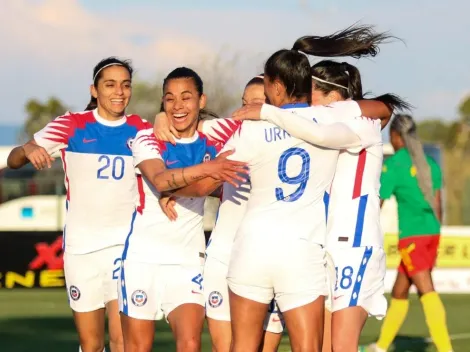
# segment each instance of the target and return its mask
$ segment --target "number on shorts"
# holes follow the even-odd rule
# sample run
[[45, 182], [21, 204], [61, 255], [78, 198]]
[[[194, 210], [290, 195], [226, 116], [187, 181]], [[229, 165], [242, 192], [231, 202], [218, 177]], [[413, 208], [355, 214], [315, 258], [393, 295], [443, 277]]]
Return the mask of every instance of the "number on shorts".
[[112, 273], [112, 279], [115, 280], [119, 279], [119, 272], [121, 268], [121, 264], [122, 260], [121, 258], [116, 258], [113, 264], [115, 268]]
[[[294, 147], [286, 150], [281, 156], [279, 160], [278, 167], [278, 176], [282, 182], [291, 185], [300, 185], [291, 195], [285, 196], [282, 188], [278, 187], [275, 190], [276, 199], [288, 202], [293, 202], [297, 200], [302, 196], [304, 192], [309, 178], [310, 168], [310, 157], [307, 151], [301, 148]], [[298, 175], [293, 177], [288, 176], [286, 171], [287, 167], [287, 162], [289, 158], [294, 156], [300, 156], [302, 160], [302, 164], [301, 169]]]
[[123, 157], [119, 156], [114, 157], [111, 162], [110, 156], [105, 155], [101, 155], [98, 159], [98, 163], [104, 162], [102, 166], [98, 169], [97, 174], [97, 179], [109, 179], [109, 172], [103, 172], [111, 166], [111, 177], [116, 180], [121, 180], [124, 175], [124, 170], [125, 162]]
[[351, 266], [347, 266], [342, 269], [341, 274], [341, 279], [339, 279], [338, 271], [338, 267], [335, 267], [336, 273], [336, 281], [335, 290], [337, 290], [338, 286], [338, 282], [339, 280], [339, 285], [341, 289], [346, 289], [350, 288], [353, 282], [352, 279], [353, 272], [353, 268]]
[[197, 284], [198, 285], [200, 290], [204, 289], [203, 288], [202, 284], [203, 280], [203, 276], [200, 274], [196, 275], [198, 276], [193, 277], [191, 281]]

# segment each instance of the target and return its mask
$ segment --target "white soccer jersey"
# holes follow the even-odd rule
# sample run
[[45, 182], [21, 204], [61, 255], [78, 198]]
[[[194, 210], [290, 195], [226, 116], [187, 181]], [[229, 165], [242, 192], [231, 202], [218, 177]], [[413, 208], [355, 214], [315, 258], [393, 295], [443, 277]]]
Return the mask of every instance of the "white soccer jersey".
[[[361, 118], [357, 103], [351, 101], [347, 102], [339, 102], [323, 108], [324, 111], [334, 108], [340, 113], [322, 121], [329, 126], [323, 126], [296, 116], [289, 115], [285, 111], [268, 106], [263, 107], [263, 117], [279, 125], [294, 136], [315, 144], [327, 147], [336, 148], [340, 147], [347, 148], [341, 151], [338, 160], [335, 174], [331, 189], [325, 195], [328, 216], [327, 227], [327, 248], [337, 248], [367, 246], [383, 247], [383, 235], [380, 223], [380, 202], [379, 197], [380, 177], [383, 155], [380, 121]], [[345, 125], [349, 129], [345, 131], [341, 130]], [[356, 136], [356, 140], [350, 138]]]
[[64, 231], [64, 251], [74, 254], [85, 254], [116, 245], [123, 245], [128, 231], [137, 196], [136, 181], [131, 152], [130, 143], [138, 131], [152, 126], [136, 115], [130, 115], [113, 122], [103, 119], [95, 111], [68, 113], [55, 119], [34, 135], [34, 140], [51, 155], [60, 150], [65, 173], [66, 199], [67, 212]]
[[[250, 193], [251, 186], [249, 182], [243, 184], [239, 182], [240, 187], [236, 188], [232, 185], [228, 183], [223, 183], [222, 193], [220, 198], [221, 202], [217, 213], [216, 222], [211, 234], [206, 250], [207, 255], [218, 260], [223, 263], [228, 265], [232, 246], [235, 235], [245, 213]], [[203, 121], [203, 133], [209, 138], [224, 146], [227, 141], [239, 127], [241, 122], [230, 119], [216, 119]]]
[[[254, 236], [268, 240], [277, 234], [282, 237], [299, 238], [308, 240], [320, 244], [324, 244], [326, 227], [325, 208], [323, 201], [324, 192], [330, 186], [334, 173], [339, 152], [331, 149], [319, 148], [292, 137], [286, 132], [271, 123], [263, 122], [245, 121], [226, 144], [223, 150], [235, 149], [232, 159], [249, 162], [251, 186], [251, 194], [245, 215], [240, 228], [246, 228]], [[294, 113], [310, 120], [314, 117], [307, 104], [284, 105], [284, 107]]]
[[206, 250], [206, 254], [218, 260], [223, 263], [228, 265], [230, 259], [230, 255], [234, 237], [241, 222], [245, 214], [248, 200], [250, 196], [250, 183], [239, 183], [241, 187], [237, 188], [228, 183], [224, 183], [221, 198], [221, 202], [218, 211], [215, 225], [212, 231]]
[[[125, 245], [123, 259], [131, 259], [149, 263], [170, 264], [200, 264], [204, 257], [205, 243], [203, 227], [204, 198], [193, 198], [177, 197], [175, 207], [178, 217], [176, 221], [170, 221], [162, 211], [158, 202], [160, 194], [146, 178], [139, 174], [137, 180], [140, 200], [133, 219], [131, 229]], [[143, 161], [151, 159], [159, 159], [163, 161], [167, 168], [179, 168], [192, 166], [211, 159], [215, 158], [218, 148], [202, 134], [197, 133], [191, 138], [178, 139], [175, 146], [169, 143], [158, 141], [153, 134], [153, 129], [148, 129], [138, 133], [132, 147], [134, 162], [136, 167]]]
[[383, 157], [382, 143], [377, 143], [357, 153], [353, 153], [346, 150], [341, 152], [338, 159], [335, 175], [329, 195], [327, 230], [327, 248], [338, 248], [368, 246], [383, 247], [383, 233], [380, 222], [380, 201], [379, 197], [380, 179]]

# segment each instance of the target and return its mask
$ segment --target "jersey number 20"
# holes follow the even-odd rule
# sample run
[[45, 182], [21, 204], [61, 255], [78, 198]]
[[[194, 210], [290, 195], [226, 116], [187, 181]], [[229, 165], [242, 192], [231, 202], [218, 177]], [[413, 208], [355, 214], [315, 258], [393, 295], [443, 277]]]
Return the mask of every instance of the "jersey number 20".
[[[291, 185], [298, 185], [298, 188], [291, 195], [285, 196], [282, 188], [278, 186], [275, 190], [276, 199], [288, 202], [292, 202], [298, 200], [303, 195], [309, 178], [310, 168], [310, 157], [307, 151], [301, 148], [294, 147], [286, 150], [280, 157], [278, 165], [278, 176], [282, 182]], [[302, 161], [301, 170], [297, 176], [291, 177], [287, 175], [287, 163], [290, 158], [298, 155]]]
[[[113, 179], [117, 180], [121, 180], [124, 176], [124, 172], [125, 162], [123, 157], [117, 156], [111, 159], [108, 155], [101, 155], [98, 159], [98, 163], [102, 163], [101, 167], [97, 170], [97, 179], [109, 179], [110, 175]], [[111, 167], [111, 171], [107, 169]]]

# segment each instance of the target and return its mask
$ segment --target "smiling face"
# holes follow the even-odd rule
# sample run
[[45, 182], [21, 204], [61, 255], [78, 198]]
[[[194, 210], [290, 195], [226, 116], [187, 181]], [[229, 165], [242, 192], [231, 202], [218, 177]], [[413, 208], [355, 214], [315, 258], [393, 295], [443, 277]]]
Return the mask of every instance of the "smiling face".
[[90, 87], [91, 95], [97, 99], [98, 110], [98, 114], [102, 117], [109, 120], [116, 120], [122, 118], [129, 103], [132, 94], [131, 77], [129, 72], [124, 66], [116, 65], [103, 69], [96, 84]]
[[199, 95], [193, 78], [175, 78], [167, 81], [164, 88], [163, 104], [165, 113], [167, 114], [176, 130], [180, 133], [182, 137], [189, 137], [193, 136], [196, 130], [200, 109], [204, 108], [206, 103], [206, 98], [205, 94]]

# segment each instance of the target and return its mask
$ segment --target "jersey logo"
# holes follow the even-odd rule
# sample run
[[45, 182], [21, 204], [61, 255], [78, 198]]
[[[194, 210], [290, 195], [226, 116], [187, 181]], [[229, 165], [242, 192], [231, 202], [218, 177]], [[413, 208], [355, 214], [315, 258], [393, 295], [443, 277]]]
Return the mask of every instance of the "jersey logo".
[[207, 153], [204, 155], [203, 162], [207, 162], [211, 160], [211, 155], [208, 153]]
[[169, 161], [168, 159], [166, 162], [167, 167], [168, 166], [170, 166], [179, 162], [179, 160]]
[[129, 138], [126, 143], [127, 146], [131, 151], [132, 149], [134, 138]]
[[97, 139], [89, 139], [83, 138], [83, 143], [89, 143], [97, 141]]
[[141, 307], [146, 304], [147, 300], [147, 296], [145, 292], [142, 290], [138, 290], [134, 291], [131, 297], [132, 302], [135, 306], [140, 307]]
[[216, 291], [212, 291], [209, 295], [208, 301], [209, 305], [213, 308], [217, 308], [218, 307], [222, 304], [223, 300], [223, 297], [220, 292]]
[[79, 289], [75, 286], [70, 286], [69, 293], [70, 291], [70, 296], [72, 300], [76, 301], [80, 298], [81, 294]]

